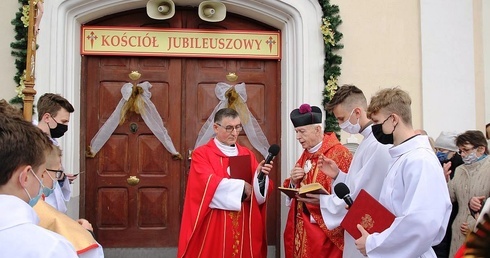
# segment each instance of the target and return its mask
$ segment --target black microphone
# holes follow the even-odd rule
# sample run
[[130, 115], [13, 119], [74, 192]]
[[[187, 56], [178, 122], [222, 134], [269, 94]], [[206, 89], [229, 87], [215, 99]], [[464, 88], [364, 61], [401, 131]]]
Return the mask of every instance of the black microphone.
[[[269, 147], [268, 152], [269, 152], [267, 157], [266, 157], [264, 165], [265, 164], [270, 164], [270, 163], [275, 157], [279, 152], [280, 150], [280, 146], [276, 144], [274, 144]], [[259, 181], [263, 180], [264, 176], [264, 173], [261, 171], [259, 171], [258, 178]]]
[[339, 183], [335, 185], [334, 190], [335, 194], [341, 199], [343, 199], [348, 206], [350, 208], [353, 203], [353, 201], [350, 195], [350, 191], [348, 187], [343, 183]]

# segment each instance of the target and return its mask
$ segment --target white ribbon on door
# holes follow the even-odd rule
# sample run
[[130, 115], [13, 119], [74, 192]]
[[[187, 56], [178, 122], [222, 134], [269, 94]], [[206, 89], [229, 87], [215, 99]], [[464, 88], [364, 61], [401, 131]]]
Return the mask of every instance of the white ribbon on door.
[[125, 120], [126, 115], [128, 111], [133, 111], [140, 114], [144, 121], [156, 137], [173, 156], [174, 159], [182, 159], [181, 155], [175, 148], [166, 128], [164, 127], [163, 122], [155, 106], [151, 101], [151, 92], [148, 90], [153, 86], [148, 82], [146, 81], [139, 84], [134, 88], [133, 84], [129, 83], [124, 84], [121, 89], [122, 98], [116, 108], [108, 119], [93, 138], [87, 151], [86, 156], [90, 157], [94, 157], [107, 141], [120, 123], [121, 125]]
[[245, 83], [241, 83], [234, 86], [221, 82], [216, 84], [215, 91], [216, 96], [220, 101], [206, 121], [200, 131], [194, 148], [196, 148], [207, 143], [214, 135], [213, 125], [216, 112], [221, 109], [227, 107], [235, 109], [238, 113], [245, 132], [253, 147], [259, 151], [265, 158], [268, 154], [269, 143], [259, 124], [246, 105], [247, 97]]

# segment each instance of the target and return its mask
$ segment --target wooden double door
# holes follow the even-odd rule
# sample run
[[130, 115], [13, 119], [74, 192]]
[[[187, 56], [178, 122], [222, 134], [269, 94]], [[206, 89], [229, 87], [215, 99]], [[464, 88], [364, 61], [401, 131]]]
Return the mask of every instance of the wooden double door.
[[[218, 103], [214, 90], [217, 82], [225, 82], [231, 85], [245, 81], [248, 97], [247, 106], [258, 121], [270, 143], [280, 143], [280, 63], [276, 60], [252, 60], [248, 59], [137, 57], [84, 56], [83, 61], [81, 101], [81, 142], [83, 150], [88, 147], [92, 138], [111, 115], [122, 97], [121, 88], [129, 79], [128, 74], [132, 71], [139, 71], [142, 75], [138, 82], [147, 81], [151, 83], [151, 100], [162, 118], [175, 147], [183, 156], [184, 160], [175, 160], [153, 134], [139, 114], [131, 113], [123, 124], [118, 126], [107, 142], [95, 157], [81, 159], [81, 213], [92, 222], [99, 242], [106, 247], [177, 247], [188, 169], [190, 164], [189, 153], [194, 147], [199, 131]], [[162, 22], [149, 19], [142, 8], [93, 21], [90, 25], [119, 26], [144, 26], [182, 28], [211, 28], [209, 24], [202, 22], [198, 17], [196, 9], [178, 9], [174, 18]], [[268, 201], [268, 244], [279, 247], [280, 210], [279, 193], [273, 192]], [[226, 20], [213, 26], [220, 29], [240, 29], [271, 30], [271, 28], [239, 16], [228, 14]], [[271, 177], [276, 184], [280, 184], [280, 170], [277, 165]], [[234, 71], [239, 77], [237, 82], [227, 82], [225, 75]], [[240, 143], [253, 149], [243, 131], [238, 139]], [[134, 185], [127, 183], [130, 176], [140, 180]], [[257, 158], [262, 161], [262, 156], [255, 150]], [[275, 164], [281, 164], [278, 157]]]

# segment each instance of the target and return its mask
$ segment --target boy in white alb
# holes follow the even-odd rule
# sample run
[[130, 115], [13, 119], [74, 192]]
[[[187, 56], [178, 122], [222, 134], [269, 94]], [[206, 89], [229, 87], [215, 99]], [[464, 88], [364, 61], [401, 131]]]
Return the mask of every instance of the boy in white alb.
[[[350, 188], [351, 196], [354, 200], [361, 189], [366, 190], [369, 194], [378, 199], [384, 179], [386, 175], [391, 158], [388, 152], [390, 145], [383, 145], [377, 141], [372, 132], [372, 123], [366, 116], [367, 102], [362, 90], [353, 85], [345, 85], [340, 87], [327, 105], [327, 110], [334, 113], [341, 129], [350, 134], [361, 134], [364, 138], [358, 147], [353, 157], [351, 164], [347, 173], [340, 171], [334, 161], [330, 159], [319, 159], [320, 170], [330, 177], [334, 178], [332, 190], [336, 184], [341, 182], [346, 184]], [[344, 217], [347, 212], [345, 208], [345, 202], [334, 194], [329, 195], [319, 195], [320, 199], [320, 206], [323, 218], [328, 228], [335, 228], [339, 226]], [[349, 234], [344, 231], [344, 243], [343, 258], [360, 258], [364, 257], [357, 249], [354, 242], [356, 240]]]
[[451, 209], [451, 205], [442, 167], [431, 147], [427, 136], [415, 134], [412, 126], [411, 111], [411, 99], [406, 92], [398, 88], [380, 90], [371, 100], [368, 110], [368, 116], [373, 122], [373, 134], [381, 144], [394, 144], [389, 150], [392, 160], [380, 194], [380, 203], [393, 213], [396, 217], [391, 226], [382, 232], [370, 234], [361, 226], [357, 226], [363, 236], [355, 241], [358, 250], [369, 257], [436, 257], [431, 246], [438, 244], [443, 238], [446, 230]]

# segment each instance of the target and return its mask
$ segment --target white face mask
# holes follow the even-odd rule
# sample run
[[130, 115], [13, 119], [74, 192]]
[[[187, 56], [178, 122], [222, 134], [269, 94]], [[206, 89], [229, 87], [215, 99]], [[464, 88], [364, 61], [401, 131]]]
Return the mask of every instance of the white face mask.
[[352, 134], [358, 134], [361, 128], [360, 124], [359, 123], [359, 118], [357, 119], [357, 123], [355, 124], [353, 124], [349, 121], [353, 113], [354, 109], [353, 109], [350, 114], [348, 119], [346, 121], [339, 125], [340, 128], [346, 132]]

